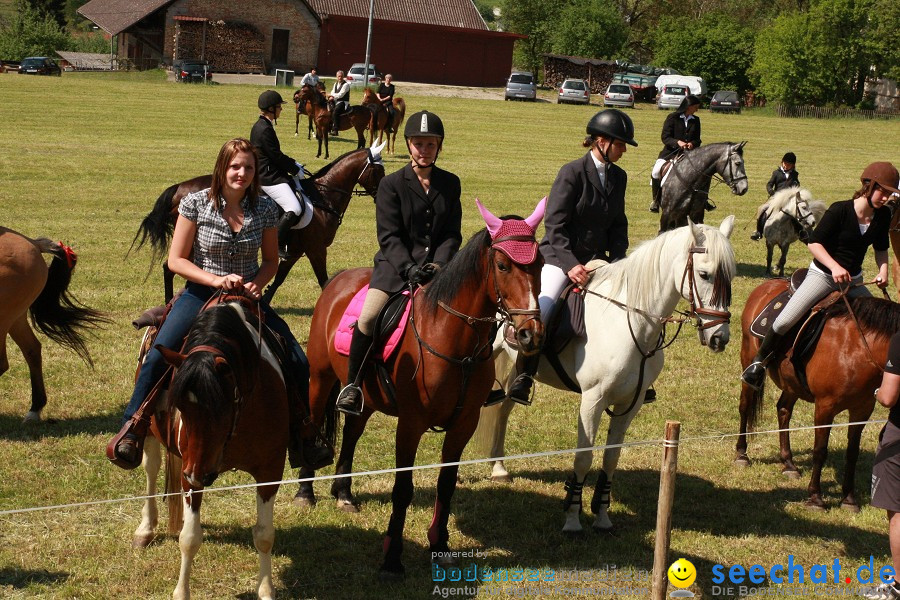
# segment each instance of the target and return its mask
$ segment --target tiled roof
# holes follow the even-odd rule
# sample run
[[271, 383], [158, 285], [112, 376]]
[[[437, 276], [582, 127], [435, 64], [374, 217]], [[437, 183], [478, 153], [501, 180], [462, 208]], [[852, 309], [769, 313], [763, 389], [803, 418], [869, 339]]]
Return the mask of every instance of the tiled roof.
[[92, 0], [79, 8], [77, 12], [112, 35], [118, 34], [159, 9], [172, 2], [174, 0]]
[[[378, 20], [385, 20], [481, 30], [489, 30], [472, 0], [376, 0], [374, 18]], [[306, 0], [310, 7], [321, 17], [329, 15], [369, 18], [369, 0]]]

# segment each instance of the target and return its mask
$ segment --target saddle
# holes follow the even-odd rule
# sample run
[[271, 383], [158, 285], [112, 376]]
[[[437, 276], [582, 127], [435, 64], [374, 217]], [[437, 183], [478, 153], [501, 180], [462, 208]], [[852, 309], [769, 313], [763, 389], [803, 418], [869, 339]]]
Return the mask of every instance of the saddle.
[[[373, 345], [369, 356], [376, 357], [383, 362], [389, 360], [399, 345], [405, 331], [411, 306], [411, 299], [410, 291], [406, 289], [391, 296], [376, 318]], [[367, 285], [358, 291], [347, 307], [339, 323], [334, 340], [335, 349], [340, 355], [348, 356], [353, 332], [362, 309], [369, 286]]]

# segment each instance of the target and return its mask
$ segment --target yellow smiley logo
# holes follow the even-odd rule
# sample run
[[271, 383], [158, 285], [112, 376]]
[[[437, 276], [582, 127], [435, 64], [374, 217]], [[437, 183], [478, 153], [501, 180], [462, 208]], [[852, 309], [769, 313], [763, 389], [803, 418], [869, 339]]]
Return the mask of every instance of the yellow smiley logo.
[[686, 588], [693, 584], [696, 579], [697, 572], [693, 564], [686, 559], [680, 558], [671, 565], [667, 572], [668, 578], [671, 584], [678, 588]]

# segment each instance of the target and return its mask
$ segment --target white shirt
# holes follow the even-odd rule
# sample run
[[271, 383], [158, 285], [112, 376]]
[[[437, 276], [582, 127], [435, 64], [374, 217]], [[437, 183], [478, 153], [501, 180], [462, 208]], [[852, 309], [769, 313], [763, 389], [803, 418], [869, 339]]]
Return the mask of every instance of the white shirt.
[[593, 161], [599, 177], [602, 186], [605, 190], [607, 188], [606, 175], [606, 163], [596, 157], [593, 151], [589, 153]]
[[304, 75], [300, 82], [300, 86], [309, 85], [312, 87], [316, 87], [319, 83], [319, 76], [310, 72]]
[[681, 117], [684, 121], [685, 125], [686, 128], [688, 125], [689, 120], [693, 119], [695, 115], [686, 115], [685, 113], [681, 113]]
[[341, 83], [335, 82], [332, 91], [332, 95], [336, 101], [345, 101], [350, 90], [350, 83], [345, 80]]

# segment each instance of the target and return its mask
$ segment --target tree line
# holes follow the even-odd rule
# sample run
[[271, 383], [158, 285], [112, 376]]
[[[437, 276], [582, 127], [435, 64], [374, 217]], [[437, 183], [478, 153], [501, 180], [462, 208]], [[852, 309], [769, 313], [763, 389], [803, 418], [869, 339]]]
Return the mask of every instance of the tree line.
[[88, 0], [15, 0], [12, 15], [0, 20], [0, 59], [18, 61], [28, 56], [53, 56], [57, 50], [97, 53], [109, 53], [109, 41], [99, 32], [92, 31], [90, 22], [77, 15], [77, 10]]

